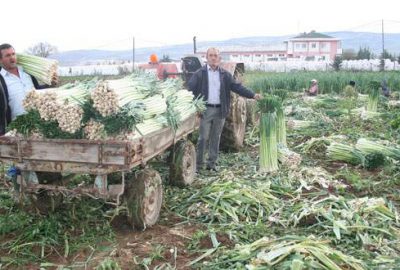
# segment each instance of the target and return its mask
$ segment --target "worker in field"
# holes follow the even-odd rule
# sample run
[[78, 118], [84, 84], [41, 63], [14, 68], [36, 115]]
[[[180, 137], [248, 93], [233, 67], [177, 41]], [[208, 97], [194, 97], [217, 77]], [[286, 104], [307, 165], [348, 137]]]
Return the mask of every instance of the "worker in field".
[[204, 167], [204, 156], [207, 149], [208, 151], [208, 157], [206, 169], [217, 172], [216, 165], [219, 149], [220, 139], [226, 117], [228, 116], [230, 107], [230, 95], [232, 91], [244, 97], [254, 99], [260, 99], [262, 95], [254, 93], [236, 81], [230, 73], [219, 66], [221, 61], [220, 51], [216, 48], [209, 48], [206, 54], [207, 64], [194, 73], [188, 84], [188, 88], [197, 97], [202, 97], [206, 103], [206, 109], [201, 116], [200, 131], [197, 147], [197, 167], [196, 171], [198, 172]]
[[356, 85], [355, 81], [351, 80], [347, 86], [343, 89], [343, 96], [351, 98], [356, 98], [358, 97], [358, 93], [356, 89]]
[[311, 81], [311, 85], [309, 89], [306, 92], [307, 95], [310, 96], [315, 96], [317, 95], [319, 90], [318, 87], [318, 81], [316, 79], [312, 79]]
[[1, 44], [0, 47], [0, 120], [0, 136], [5, 134], [6, 126], [19, 115], [25, 113], [22, 102], [28, 92], [34, 88], [39, 89], [45, 88], [45, 86], [40, 86], [37, 80], [32, 76], [26, 73], [21, 66], [17, 66], [17, 57], [14, 48], [9, 44]]
[[390, 96], [390, 89], [387, 85], [387, 81], [384, 79], [381, 83], [382, 93], [384, 96], [389, 98]]

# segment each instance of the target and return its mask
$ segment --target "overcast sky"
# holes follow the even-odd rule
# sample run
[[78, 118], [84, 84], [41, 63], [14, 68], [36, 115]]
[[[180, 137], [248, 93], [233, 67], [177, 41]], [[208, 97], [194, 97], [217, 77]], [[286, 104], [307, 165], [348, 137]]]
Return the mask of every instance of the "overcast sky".
[[12, 1], [1, 1], [0, 16], [2, 23], [0, 41], [11, 43], [19, 52], [40, 41], [46, 41], [58, 47], [60, 51], [79, 49], [131, 49], [132, 36], [136, 36], [136, 47], [158, 46], [185, 43], [190, 43], [194, 35], [198, 36], [198, 41], [221, 40], [237, 37], [296, 34], [300, 32], [315, 30], [320, 32], [339, 31], [368, 31], [377, 32], [381, 31], [380, 19], [385, 19], [385, 31], [400, 33], [399, 0], [368, 0], [364, 1], [338, 0], [279, 0], [275, 1], [247, 0], [237, 1], [229, 0], [204, 0], [200, 1], [168, 0], [161, 1], [147, 0], [114, 0], [110, 1], [100, 0], [16, 0]]

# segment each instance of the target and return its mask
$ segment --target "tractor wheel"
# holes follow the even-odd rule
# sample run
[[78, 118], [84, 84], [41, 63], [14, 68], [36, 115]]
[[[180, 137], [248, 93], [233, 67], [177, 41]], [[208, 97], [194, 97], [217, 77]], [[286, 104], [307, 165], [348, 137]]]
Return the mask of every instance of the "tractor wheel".
[[[57, 194], [53, 194], [49, 192], [44, 189], [40, 189], [35, 193], [27, 194], [30, 200], [32, 205], [42, 214], [47, 214], [50, 212], [54, 212], [62, 204], [63, 200], [63, 195], [59, 193]], [[41, 172], [31, 172], [35, 173], [40, 184], [57, 184], [61, 182], [62, 178], [61, 173]]]
[[222, 148], [229, 150], [239, 151], [243, 144], [245, 134], [246, 124], [246, 101], [244, 98], [232, 93], [231, 96], [231, 100], [230, 113], [227, 118], [225, 122], [224, 128], [222, 133], [221, 144]]
[[186, 141], [182, 140], [177, 143], [172, 151], [171, 151], [169, 176], [170, 184], [181, 187], [188, 186], [193, 182], [195, 176], [196, 166], [196, 155], [195, 146], [190, 141]]
[[132, 227], [138, 229], [144, 229], [153, 225], [157, 222], [160, 212], [162, 204], [163, 196], [162, 180], [158, 172], [152, 169], [148, 168], [139, 171], [130, 179], [128, 181], [125, 192], [125, 195], [128, 213], [128, 220]]
[[261, 114], [257, 113], [257, 101], [253, 99], [247, 99], [246, 101], [247, 119], [247, 125], [250, 126], [254, 126], [258, 124], [259, 123], [260, 115]]

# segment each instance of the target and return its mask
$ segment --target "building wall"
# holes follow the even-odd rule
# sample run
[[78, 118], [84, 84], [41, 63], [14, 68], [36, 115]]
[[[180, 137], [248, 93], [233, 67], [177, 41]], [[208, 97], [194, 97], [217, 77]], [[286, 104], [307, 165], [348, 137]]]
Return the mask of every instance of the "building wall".
[[310, 58], [314, 57], [317, 60], [333, 60], [337, 54], [341, 54], [341, 50], [340, 41], [336, 40], [302, 40], [298, 41], [294, 40], [288, 42], [288, 51], [289, 57], [304, 59]]
[[270, 51], [268, 52], [222, 52], [221, 55], [224, 60], [240, 62], [256, 62], [275, 61], [279, 61], [286, 60], [288, 54], [284, 51]]

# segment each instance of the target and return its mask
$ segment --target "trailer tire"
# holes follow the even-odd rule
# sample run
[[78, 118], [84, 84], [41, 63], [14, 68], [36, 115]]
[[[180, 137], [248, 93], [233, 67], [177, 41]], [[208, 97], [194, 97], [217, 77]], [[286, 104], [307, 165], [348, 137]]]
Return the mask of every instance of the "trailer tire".
[[249, 126], [253, 126], [258, 125], [260, 117], [260, 115], [257, 111], [257, 101], [253, 99], [247, 99], [246, 102], [246, 106], [247, 114], [246, 119], [247, 117], [247, 125]]
[[188, 186], [192, 184], [194, 180], [196, 171], [196, 152], [195, 147], [192, 142], [186, 140], [182, 140], [176, 143], [171, 152], [170, 162], [169, 179], [170, 184], [175, 186], [182, 187]]
[[[29, 199], [31, 203], [40, 213], [45, 215], [56, 210], [56, 209], [60, 207], [63, 202], [63, 195], [60, 193], [56, 193], [52, 194], [45, 189], [41, 189], [34, 193], [28, 194]], [[40, 184], [55, 184], [61, 181], [62, 177], [61, 173], [43, 172], [35, 172], [37, 177]]]
[[162, 204], [163, 196], [162, 180], [158, 172], [153, 169], [148, 168], [139, 171], [130, 179], [128, 179], [128, 183], [126, 187], [125, 194], [127, 209], [128, 222], [131, 224], [134, 229], [145, 229], [155, 224], [158, 220]]

